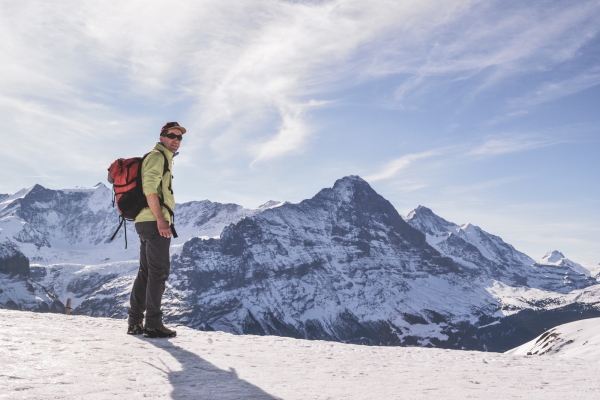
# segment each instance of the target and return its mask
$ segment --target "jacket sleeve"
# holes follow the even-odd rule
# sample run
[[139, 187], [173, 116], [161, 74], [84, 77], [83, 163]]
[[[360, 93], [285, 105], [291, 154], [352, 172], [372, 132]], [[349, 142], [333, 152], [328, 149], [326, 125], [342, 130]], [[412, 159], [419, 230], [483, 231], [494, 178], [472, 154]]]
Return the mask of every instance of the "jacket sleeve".
[[148, 194], [158, 193], [158, 188], [161, 182], [164, 168], [164, 156], [158, 152], [153, 152], [144, 159], [142, 166], [142, 182], [144, 195], [150, 195]]

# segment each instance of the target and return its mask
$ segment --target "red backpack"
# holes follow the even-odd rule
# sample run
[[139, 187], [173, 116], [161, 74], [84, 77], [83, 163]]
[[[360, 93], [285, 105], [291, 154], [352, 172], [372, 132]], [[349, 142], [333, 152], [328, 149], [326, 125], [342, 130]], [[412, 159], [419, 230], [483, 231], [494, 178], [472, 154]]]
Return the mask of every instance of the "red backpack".
[[[111, 236], [110, 241], [114, 239], [121, 227], [124, 224], [126, 249], [127, 248], [126, 225], [126, 221], [134, 221], [143, 208], [148, 207], [146, 197], [143, 192], [142, 177], [141, 169], [143, 161], [150, 153], [146, 153], [143, 157], [137, 157], [126, 159], [118, 159], [112, 163], [108, 169], [108, 182], [113, 185], [113, 208], [116, 203], [119, 213], [119, 225], [113, 235]], [[168, 162], [163, 153], [164, 162], [163, 177], [168, 169]], [[160, 199], [160, 203], [173, 215], [173, 211]]]

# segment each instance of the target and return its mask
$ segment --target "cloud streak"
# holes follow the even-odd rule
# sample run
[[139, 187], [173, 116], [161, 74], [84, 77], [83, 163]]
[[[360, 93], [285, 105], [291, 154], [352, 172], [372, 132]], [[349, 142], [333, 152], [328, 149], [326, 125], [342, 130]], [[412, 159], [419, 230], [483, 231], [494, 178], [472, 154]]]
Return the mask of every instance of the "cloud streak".
[[559, 99], [582, 91], [600, 84], [600, 72], [593, 70], [571, 78], [556, 82], [545, 82], [532, 92], [520, 98], [514, 100], [509, 103], [511, 108], [516, 109], [528, 108]]
[[364, 179], [370, 182], [374, 182], [391, 178], [396, 176], [400, 171], [405, 169], [416, 162], [416, 161], [431, 157], [440, 153], [437, 151], [429, 151], [420, 153], [409, 154], [393, 160], [384, 165], [379, 171], [365, 177]]
[[489, 139], [481, 145], [475, 148], [468, 153], [468, 155], [481, 156], [492, 156], [519, 152], [555, 145], [562, 142], [561, 141], [533, 136], [527, 136], [523, 137], [503, 137]]

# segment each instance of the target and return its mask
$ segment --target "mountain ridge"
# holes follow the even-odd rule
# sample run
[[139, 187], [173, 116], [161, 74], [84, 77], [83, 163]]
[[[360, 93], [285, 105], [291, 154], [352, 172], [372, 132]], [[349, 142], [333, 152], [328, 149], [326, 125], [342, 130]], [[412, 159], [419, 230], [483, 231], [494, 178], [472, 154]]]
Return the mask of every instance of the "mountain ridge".
[[[559, 310], [570, 307], [569, 318], [588, 308], [594, 313], [598, 302], [595, 294], [573, 295], [597, 283], [567, 266], [540, 265], [499, 238], [471, 224], [458, 225], [436, 215], [421, 205], [404, 220], [393, 206], [358, 175], [341, 178], [309, 199], [294, 204], [269, 201], [253, 211], [237, 205], [200, 201], [176, 205], [179, 240], [173, 242], [171, 275], [164, 301], [166, 321], [208, 330], [215, 329], [238, 333], [266, 334], [371, 344], [436, 346], [504, 351], [500, 346], [493, 347], [490, 340], [504, 337], [520, 323], [522, 312], [544, 313], [545, 321], [564, 319]], [[26, 198], [8, 211], [0, 207], [0, 241], [8, 239], [36, 259], [31, 268], [31, 277], [62, 298], [73, 297], [75, 314], [124, 317], [131, 283], [137, 267], [131, 260], [137, 258], [134, 234], [127, 252], [120, 243], [106, 243], [104, 232], [112, 233], [117, 214], [110, 204], [111, 191], [102, 184], [90, 189], [80, 188], [56, 191], [37, 186], [17, 193], [11, 201]], [[76, 211], [64, 225], [56, 201], [71, 202], [67, 207]], [[91, 217], [98, 228], [86, 237], [76, 222], [84, 222]], [[59, 248], [57, 239], [68, 234], [79, 237], [79, 244]], [[35, 234], [49, 242], [50, 247], [34, 245]], [[29, 228], [30, 236], [18, 241], [16, 237]], [[523, 339], [536, 332], [522, 331]], [[61, 233], [62, 225], [71, 229]], [[16, 225], [12, 231], [3, 228]]]

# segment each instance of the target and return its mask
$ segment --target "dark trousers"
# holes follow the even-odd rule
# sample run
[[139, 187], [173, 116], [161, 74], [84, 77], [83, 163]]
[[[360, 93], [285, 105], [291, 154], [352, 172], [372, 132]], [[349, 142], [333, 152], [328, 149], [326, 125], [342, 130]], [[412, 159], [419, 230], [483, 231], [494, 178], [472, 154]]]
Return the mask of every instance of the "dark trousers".
[[132, 325], [142, 323], [146, 311], [146, 327], [153, 328], [160, 327], [162, 323], [161, 301], [165, 288], [165, 284], [170, 272], [170, 262], [169, 251], [171, 239], [160, 236], [156, 222], [140, 222], [135, 224], [135, 228], [140, 238], [140, 266], [131, 293], [128, 323]]

